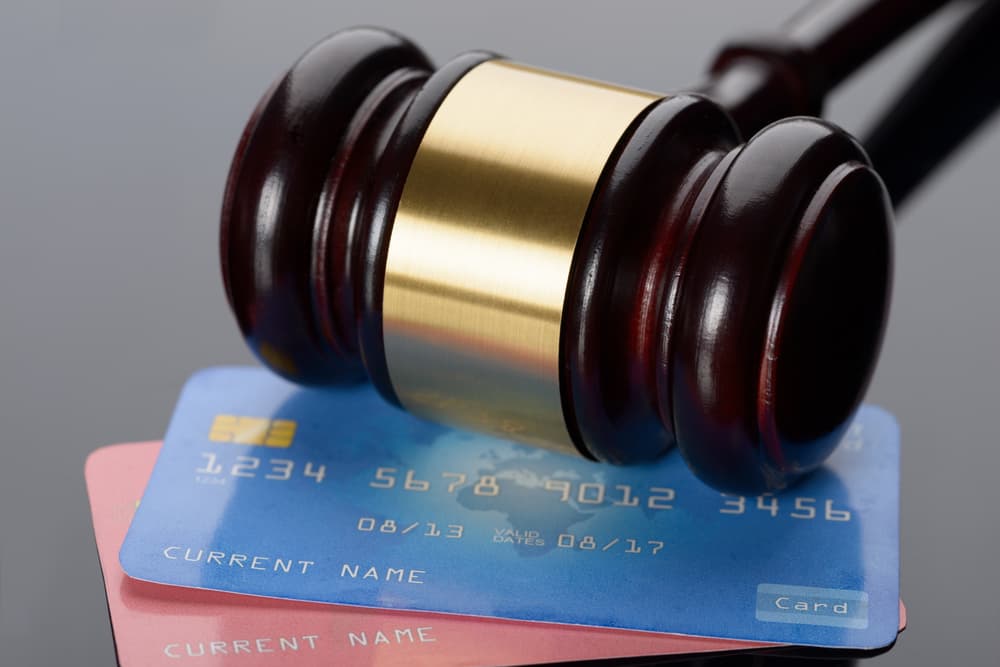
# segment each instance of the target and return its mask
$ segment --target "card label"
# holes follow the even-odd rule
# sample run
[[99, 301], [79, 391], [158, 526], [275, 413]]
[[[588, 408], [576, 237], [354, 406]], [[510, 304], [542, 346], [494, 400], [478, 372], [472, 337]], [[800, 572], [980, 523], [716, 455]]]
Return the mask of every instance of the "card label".
[[757, 589], [757, 606], [756, 619], [763, 621], [864, 629], [868, 627], [868, 594], [863, 591], [858, 591], [771, 584], [760, 584]]
[[[723, 496], [695, 479], [675, 452], [644, 466], [613, 466], [430, 424], [389, 406], [368, 387], [322, 391], [300, 389], [260, 369], [230, 368], [201, 371], [185, 387], [149, 486], [120, 555], [128, 575], [153, 582], [282, 598], [817, 646], [869, 649], [892, 643], [898, 624], [898, 430], [892, 417], [878, 408], [864, 406], [839, 449], [824, 468], [783, 495]], [[855, 604], [841, 624], [760, 619], [760, 583], [866, 593], [865, 617]], [[777, 609], [784, 619], [839, 618], [819, 607], [811, 613]]]

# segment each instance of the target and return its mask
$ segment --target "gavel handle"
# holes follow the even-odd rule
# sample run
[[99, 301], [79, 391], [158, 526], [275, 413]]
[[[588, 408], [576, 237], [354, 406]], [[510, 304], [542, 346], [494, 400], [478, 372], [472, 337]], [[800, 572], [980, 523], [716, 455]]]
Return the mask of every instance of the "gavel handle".
[[943, 48], [929, 57], [904, 90], [874, 124], [874, 128], [863, 142], [873, 163], [883, 179], [894, 204], [900, 203], [1000, 106], [1000, 72], [995, 65], [1000, 62], [1000, 0], [988, 0], [973, 10], [947, 40]]
[[812, 64], [820, 71], [826, 93], [833, 89], [892, 42], [944, 4], [946, 0], [854, 0], [847, 2], [833, 2], [818, 0], [794, 15], [783, 25], [782, 32], [808, 54]]
[[881, 50], [944, 4], [945, 0], [820, 0], [809, 5], [786, 21], [777, 33], [754, 38], [732, 41], [722, 48], [710, 69], [711, 77], [698, 90], [722, 105], [733, 117], [744, 136], [749, 137], [774, 120], [795, 115], [821, 115], [823, 99], [830, 91]]

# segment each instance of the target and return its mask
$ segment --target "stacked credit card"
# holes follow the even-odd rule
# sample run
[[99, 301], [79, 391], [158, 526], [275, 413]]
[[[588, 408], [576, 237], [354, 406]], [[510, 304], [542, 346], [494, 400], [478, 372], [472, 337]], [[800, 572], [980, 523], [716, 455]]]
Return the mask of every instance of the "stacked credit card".
[[838, 451], [824, 468], [782, 494], [751, 497], [721, 495], [694, 478], [675, 452], [644, 466], [611, 466], [431, 424], [387, 405], [367, 386], [304, 390], [258, 368], [215, 368], [198, 373], [185, 386], [164, 442], [108, 446], [91, 454], [86, 472], [119, 661], [123, 666], [168, 664], [509, 665], [588, 660], [640, 661], [748, 651], [825, 657], [875, 652], [891, 646], [905, 623], [898, 591], [899, 433], [893, 417], [878, 408], [863, 406]]

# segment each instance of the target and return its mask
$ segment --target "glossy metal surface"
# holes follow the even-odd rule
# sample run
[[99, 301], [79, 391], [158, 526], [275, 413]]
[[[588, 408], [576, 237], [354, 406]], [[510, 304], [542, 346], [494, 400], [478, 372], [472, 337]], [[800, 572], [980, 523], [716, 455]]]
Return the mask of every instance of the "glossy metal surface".
[[559, 341], [567, 282], [580, 229], [595, 186], [614, 147], [636, 116], [659, 96], [546, 72], [503, 61], [489, 61], [473, 69], [453, 88], [433, 118], [408, 175], [390, 237], [382, 310], [385, 353], [393, 388], [405, 408], [435, 420], [510, 435], [524, 441], [576, 451], [565, 426], [559, 382]]

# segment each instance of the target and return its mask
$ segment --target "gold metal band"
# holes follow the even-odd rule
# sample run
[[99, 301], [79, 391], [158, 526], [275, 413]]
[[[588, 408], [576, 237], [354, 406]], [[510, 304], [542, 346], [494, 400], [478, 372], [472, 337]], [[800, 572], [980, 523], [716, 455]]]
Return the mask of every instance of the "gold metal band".
[[661, 96], [542, 71], [498, 59], [476, 66], [455, 85], [433, 117], [407, 177], [389, 243], [383, 298], [384, 347], [391, 382], [405, 408], [431, 419], [493, 433], [565, 451], [576, 451], [565, 423], [559, 387], [559, 339], [566, 288], [577, 239], [596, 184], [618, 140], [640, 112]]

